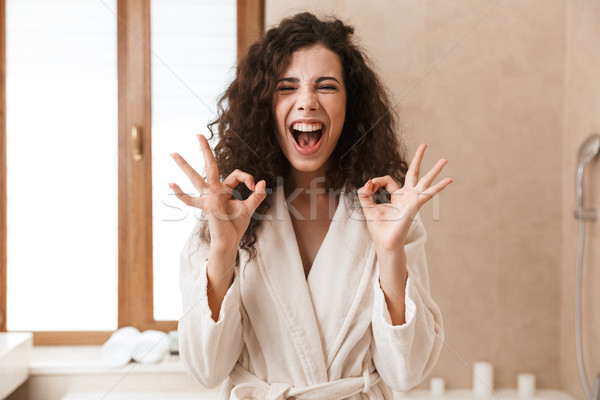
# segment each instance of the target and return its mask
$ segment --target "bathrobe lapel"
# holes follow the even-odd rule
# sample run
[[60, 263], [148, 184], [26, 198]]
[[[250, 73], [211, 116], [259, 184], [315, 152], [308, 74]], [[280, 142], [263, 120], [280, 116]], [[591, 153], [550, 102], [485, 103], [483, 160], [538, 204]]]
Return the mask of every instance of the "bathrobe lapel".
[[367, 266], [372, 265], [373, 253], [369, 234], [362, 218], [362, 210], [357, 210], [350, 216], [345, 204], [345, 192], [340, 197], [339, 203], [325, 239], [317, 254], [307, 280], [305, 276], [297, 242], [282, 186], [278, 186], [274, 195], [274, 200], [257, 240], [260, 253], [259, 266], [267, 288], [275, 304], [279, 306], [301, 360], [309, 385], [324, 382], [328, 379], [327, 371], [344, 340], [366, 289], [371, 270]]
[[284, 316], [289, 331], [302, 364], [309, 385], [320, 383], [327, 381], [327, 371], [317, 323], [300, 256], [282, 186], [278, 186], [274, 195], [274, 202], [263, 224], [258, 242], [260, 251], [259, 266], [267, 288], [274, 302], [280, 309], [280, 315]]
[[[375, 254], [370, 235], [366, 226], [361, 208], [347, 209], [345, 198], [347, 195], [344, 190], [324, 242], [316, 258], [307, 282], [314, 306], [316, 318], [321, 332], [327, 367], [329, 368], [342, 345], [349, 340], [349, 331], [352, 325], [362, 335], [361, 329], [356, 326], [357, 323], [365, 325], [361, 328], [367, 330], [370, 323], [370, 309], [364, 305], [372, 296], [365, 296], [366, 290], [370, 289], [369, 282], [372, 282], [374, 259]], [[357, 318], [357, 312], [369, 314], [362, 318]]]

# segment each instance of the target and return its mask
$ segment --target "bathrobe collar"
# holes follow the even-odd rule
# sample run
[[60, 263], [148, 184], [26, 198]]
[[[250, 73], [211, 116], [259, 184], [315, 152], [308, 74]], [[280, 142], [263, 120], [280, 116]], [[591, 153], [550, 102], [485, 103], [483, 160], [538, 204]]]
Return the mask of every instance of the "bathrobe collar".
[[[336, 210], [325, 238], [316, 256], [307, 280], [305, 275], [296, 238], [282, 184], [275, 189], [273, 201], [257, 239], [260, 270], [273, 301], [280, 307], [280, 314], [288, 328], [301, 358], [309, 385], [328, 381], [327, 371], [342, 344], [372, 275], [374, 251], [361, 208], [348, 209], [346, 205], [346, 186], [342, 190]], [[363, 273], [357, 273], [350, 268], [361, 268]]]

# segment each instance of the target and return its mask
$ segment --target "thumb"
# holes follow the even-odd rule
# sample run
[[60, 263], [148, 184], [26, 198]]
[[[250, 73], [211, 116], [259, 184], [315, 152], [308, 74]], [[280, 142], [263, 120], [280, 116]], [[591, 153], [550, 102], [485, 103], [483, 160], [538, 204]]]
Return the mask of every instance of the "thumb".
[[260, 180], [255, 186], [255, 190], [244, 202], [251, 214], [253, 214], [262, 201], [266, 198], [267, 194], [265, 188], [266, 188], [266, 184], [265, 180]]
[[370, 179], [366, 184], [357, 191], [358, 197], [361, 205], [364, 210], [375, 207], [376, 205], [372, 197], [375, 188], [373, 183]]

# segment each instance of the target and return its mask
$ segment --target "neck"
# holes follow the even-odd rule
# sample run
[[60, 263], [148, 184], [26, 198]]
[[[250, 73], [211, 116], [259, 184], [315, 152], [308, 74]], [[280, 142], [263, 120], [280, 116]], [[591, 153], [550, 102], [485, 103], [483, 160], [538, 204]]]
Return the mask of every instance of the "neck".
[[325, 165], [315, 171], [303, 172], [292, 167], [290, 173], [285, 182], [284, 187], [286, 196], [290, 196], [293, 193], [297, 193], [299, 198], [307, 198], [327, 194], [327, 190], [325, 184], [326, 180], [325, 175], [326, 167]]

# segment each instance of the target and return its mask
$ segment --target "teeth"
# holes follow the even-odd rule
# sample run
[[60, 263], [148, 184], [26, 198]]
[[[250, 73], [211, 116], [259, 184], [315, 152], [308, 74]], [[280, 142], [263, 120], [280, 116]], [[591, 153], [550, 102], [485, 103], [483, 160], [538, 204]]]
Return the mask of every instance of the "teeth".
[[322, 124], [318, 123], [314, 124], [297, 123], [293, 124], [292, 129], [299, 131], [305, 132], [309, 132], [316, 131], [322, 129]]

